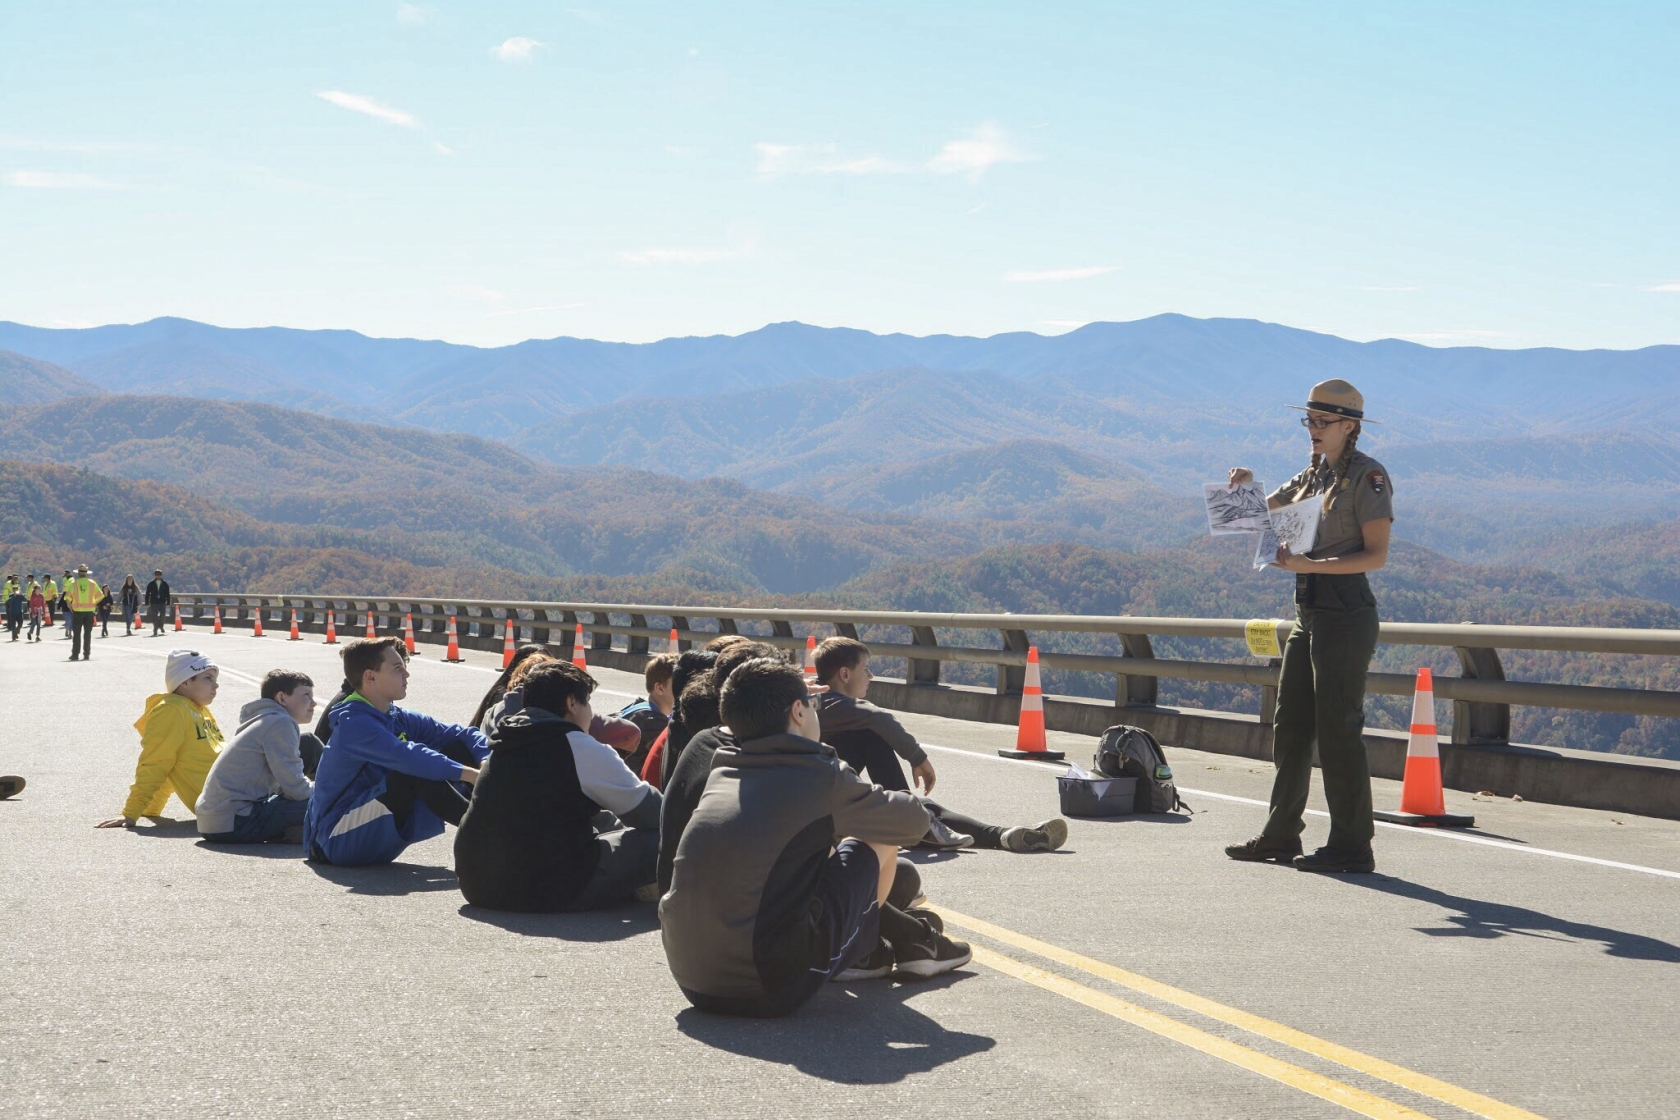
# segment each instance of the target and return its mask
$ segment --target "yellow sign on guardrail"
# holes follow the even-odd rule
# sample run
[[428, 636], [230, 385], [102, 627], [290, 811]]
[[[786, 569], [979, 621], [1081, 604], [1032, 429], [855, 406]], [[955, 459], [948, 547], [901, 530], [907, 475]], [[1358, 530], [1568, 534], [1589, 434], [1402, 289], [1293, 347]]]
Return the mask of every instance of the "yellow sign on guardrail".
[[1280, 657], [1281, 652], [1277, 634], [1278, 620], [1268, 619], [1254, 619], [1246, 623], [1245, 634], [1249, 651], [1252, 655], [1260, 657]]

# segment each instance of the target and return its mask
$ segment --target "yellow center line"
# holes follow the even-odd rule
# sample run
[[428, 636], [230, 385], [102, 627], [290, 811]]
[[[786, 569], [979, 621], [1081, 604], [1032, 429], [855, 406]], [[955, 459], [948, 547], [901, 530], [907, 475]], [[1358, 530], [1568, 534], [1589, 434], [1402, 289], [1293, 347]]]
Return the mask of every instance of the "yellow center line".
[[984, 948], [974, 948], [974, 959], [979, 963], [1182, 1044], [1376, 1120], [1430, 1120], [1425, 1114], [1374, 1094], [1206, 1032], [1166, 1016]]
[[1224, 1004], [967, 915], [930, 905], [946, 922], [1049, 959], [1094, 976], [1357, 1071], [1490, 1120], [1544, 1120], [1537, 1114]]

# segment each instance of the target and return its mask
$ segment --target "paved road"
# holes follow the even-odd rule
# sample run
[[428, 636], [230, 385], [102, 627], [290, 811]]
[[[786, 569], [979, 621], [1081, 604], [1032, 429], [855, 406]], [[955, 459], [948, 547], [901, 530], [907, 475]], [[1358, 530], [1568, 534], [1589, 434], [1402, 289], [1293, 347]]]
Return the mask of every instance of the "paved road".
[[[453, 882], [448, 836], [413, 848], [392, 868], [344, 870], [305, 865], [297, 848], [207, 850], [178, 804], [175, 824], [127, 833], [90, 827], [120, 809], [137, 751], [134, 721], [174, 638], [99, 641], [95, 665], [68, 664], [57, 637], [37, 646], [0, 644], [0, 771], [26, 774], [30, 789], [0, 807], [0, 1116], [369, 1115], [1222, 1117], [1443, 1116], [1655, 1117], [1680, 1113], [1674, 1037], [1680, 1016], [1680, 823], [1453, 795], [1449, 807], [1475, 811], [1490, 845], [1390, 828], [1378, 833], [1378, 876], [1335, 880], [1223, 860], [1219, 845], [1257, 832], [1270, 774], [1250, 761], [1172, 750], [1194, 816], [1073, 823], [1067, 852], [1035, 856], [974, 852], [925, 861], [929, 893], [981, 948], [975, 966], [933, 984], [833, 986], [787, 1022], [722, 1021], [689, 1011], [664, 967], [651, 906], [589, 916], [513, 916], [465, 907]], [[1013, 824], [1055, 812], [1054, 769], [996, 759], [1009, 729], [909, 716], [934, 753], [942, 798], [974, 815]], [[303, 667], [328, 689], [338, 675], [335, 653], [318, 642], [189, 635], [227, 667], [217, 709], [226, 730], [268, 667]], [[462, 719], [489, 681], [490, 655], [449, 667], [425, 647], [414, 674], [414, 707]], [[604, 688], [628, 694], [635, 678], [601, 670]], [[1055, 735], [1078, 758], [1093, 741]], [[1378, 782], [1379, 804], [1398, 800], [1394, 783]]]

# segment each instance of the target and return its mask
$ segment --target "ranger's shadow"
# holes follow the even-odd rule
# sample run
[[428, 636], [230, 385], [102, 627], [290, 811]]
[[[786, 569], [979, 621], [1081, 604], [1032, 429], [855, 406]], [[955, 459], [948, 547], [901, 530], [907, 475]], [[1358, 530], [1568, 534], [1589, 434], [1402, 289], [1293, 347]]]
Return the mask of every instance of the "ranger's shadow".
[[1680, 964], [1680, 946], [1645, 935], [1575, 921], [1508, 904], [1452, 895], [1429, 886], [1386, 875], [1334, 876], [1336, 881], [1424, 902], [1455, 912], [1445, 916], [1446, 926], [1414, 927], [1426, 936], [1492, 939], [1508, 936], [1521, 936], [1561, 942], [1575, 941], [1600, 943], [1608, 956]]
[[795, 1014], [783, 1019], [749, 1019], [710, 1014], [690, 1007], [675, 1016], [681, 1033], [711, 1047], [754, 1059], [788, 1065], [816, 1078], [843, 1084], [889, 1084], [989, 1050], [997, 1044], [992, 1037], [949, 1030], [906, 1004], [910, 996], [960, 983], [969, 976], [953, 973], [931, 981], [901, 986], [878, 981], [849, 985], [829, 985]]

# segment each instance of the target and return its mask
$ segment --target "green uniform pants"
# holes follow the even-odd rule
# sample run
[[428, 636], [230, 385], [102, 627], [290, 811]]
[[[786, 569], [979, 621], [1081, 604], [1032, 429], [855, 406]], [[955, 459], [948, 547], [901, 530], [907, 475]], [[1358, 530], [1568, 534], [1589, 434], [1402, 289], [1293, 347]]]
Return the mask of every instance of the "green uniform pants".
[[1369, 766], [1363, 739], [1365, 683], [1378, 632], [1378, 614], [1367, 580], [1362, 576], [1310, 576], [1297, 586], [1297, 625], [1285, 645], [1278, 687], [1273, 750], [1276, 773], [1264, 835], [1270, 842], [1291, 843], [1303, 832], [1315, 738], [1331, 820], [1327, 847], [1347, 853], [1369, 850], [1374, 832]]

